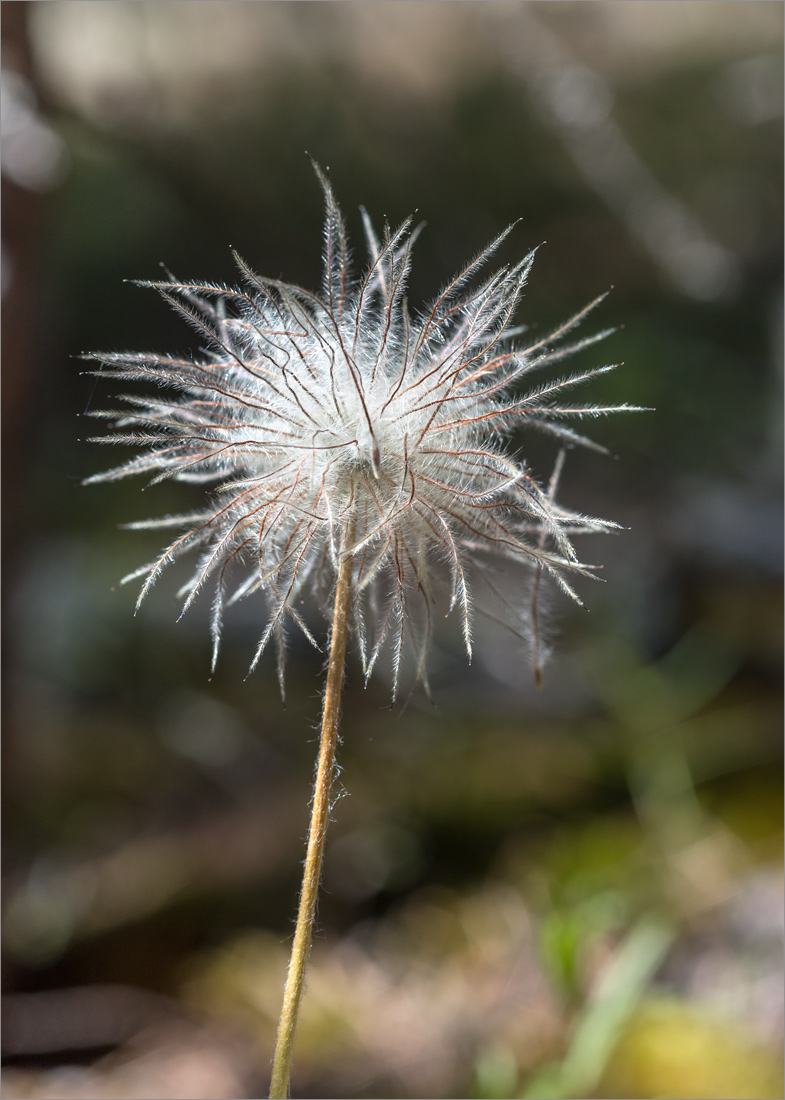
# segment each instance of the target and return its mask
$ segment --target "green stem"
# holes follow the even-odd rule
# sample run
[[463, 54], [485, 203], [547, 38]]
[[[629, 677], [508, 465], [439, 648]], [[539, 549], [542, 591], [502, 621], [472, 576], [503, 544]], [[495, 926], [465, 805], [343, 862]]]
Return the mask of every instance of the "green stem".
[[347, 555], [343, 559], [339, 570], [335, 598], [330, 650], [323, 710], [320, 745], [306, 857], [297, 919], [277, 1036], [269, 1097], [273, 1100], [284, 1100], [288, 1095], [294, 1039], [303, 991], [305, 971], [311, 945], [330, 804], [330, 795], [334, 771], [341, 697], [351, 604], [352, 558]]

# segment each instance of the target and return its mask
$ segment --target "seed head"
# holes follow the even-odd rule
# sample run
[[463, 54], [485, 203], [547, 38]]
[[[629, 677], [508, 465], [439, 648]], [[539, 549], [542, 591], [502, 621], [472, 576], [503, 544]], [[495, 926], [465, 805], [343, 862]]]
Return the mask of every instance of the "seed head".
[[360, 278], [353, 276], [344, 223], [327, 178], [316, 168], [326, 201], [322, 294], [257, 275], [235, 254], [244, 282], [240, 289], [206, 283], [147, 282], [195, 328], [207, 346], [198, 358], [142, 353], [91, 354], [119, 380], [151, 380], [162, 392], [155, 398], [122, 395], [123, 410], [93, 414], [113, 420], [118, 433], [97, 440], [144, 446], [142, 454], [87, 481], [95, 483], [138, 474], [213, 485], [201, 510], [130, 525], [181, 530], [158, 557], [123, 579], [144, 578], [137, 607], [167, 564], [194, 550], [200, 555], [195, 570], [181, 591], [185, 611], [209, 579], [215, 586], [212, 605], [213, 667], [217, 656], [225, 607], [259, 592], [267, 608], [251, 671], [272, 638], [282, 683], [287, 625], [293, 622], [319, 647], [304, 617], [311, 595], [327, 607], [340, 561], [350, 555], [353, 567], [353, 627], [367, 678], [385, 647], [391, 651], [394, 686], [407, 640], [415, 654], [417, 678], [425, 682], [425, 661], [440, 578], [446, 580], [448, 610], [458, 609], [467, 653], [471, 656], [474, 588], [480, 583], [495, 591], [488, 568], [494, 561], [526, 569], [534, 580], [516, 612], [515, 632], [531, 641], [537, 674], [542, 662], [537, 594], [543, 571], [577, 601], [567, 577], [592, 570], [579, 562], [570, 540], [573, 534], [609, 530], [617, 525], [566, 510], [554, 500], [561, 460], [548, 488], [542, 489], [508, 440], [518, 429], [538, 429], [558, 438], [563, 448], [578, 444], [604, 450], [563, 423], [567, 417], [594, 417], [632, 407], [564, 404], [565, 391], [613, 367], [603, 366], [554, 381], [533, 383], [534, 372], [605, 337], [607, 330], [566, 345], [560, 341], [603, 299], [598, 298], [545, 338], [519, 347], [514, 341], [524, 330], [510, 328], [535, 252], [479, 281], [476, 275], [511, 230], [501, 233], [417, 315], [410, 312], [405, 295], [415, 231], [408, 222], [378, 238], [364, 209], [362, 214], [370, 261]]

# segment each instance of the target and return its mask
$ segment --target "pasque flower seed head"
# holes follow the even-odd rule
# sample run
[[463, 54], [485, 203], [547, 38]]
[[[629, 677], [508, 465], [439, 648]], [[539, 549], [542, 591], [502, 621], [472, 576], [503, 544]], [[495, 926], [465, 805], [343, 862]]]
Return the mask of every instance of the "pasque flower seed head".
[[[323, 287], [320, 294], [257, 275], [236, 255], [244, 283], [241, 289], [203, 283], [147, 282], [195, 328], [207, 347], [198, 359], [143, 353], [98, 353], [91, 355], [120, 380], [150, 380], [160, 389], [157, 397], [122, 396], [125, 410], [97, 413], [114, 421], [118, 432], [98, 440], [143, 446], [141, 455], [87, 480], [93, 483], [139, 474], [213, 485], [199, 511], [130, 525], [179, 530], [158, 558], [123, 579], [144, 578], [139, 603], [168, 563], [193, 550], [199, 562], [182, 591], [185, 611], [209, 579], [214, 585], [211, 622], [216, 662], [224, 608], [258, 591], [267, 604], [252, 670], [271, 639], [277, 644], [279, 677], [283, 677], [286, 627], [293, 622], [316, 644], [305, 617], [309, 595], [328, 604], [340, 559], [352, 557], [353, 628], [367, 676], [387, 645], [396, 684], [407, 640], [414, 650], [418, 678], [423, 679], [438, 578], [447, 579], [447, 605], [460, 616], [466, 649], [471, 655], [474, 578], [493, 588], [487, 572], [491, 558], [531, 572], [538, 586], [544, 571], [575, 599], [568, 577], [591, 570], [577, 559], [570, 536], [616, 526], [560, 507], [554, 499], [556, 480], [543, 490], [509, 440], [520, 429], [536, 428], [558, 438], [564, 446], [581, 444], [602, 450], [563, 422], [570, 417], [593, 417], [632, 406], [574, 405], [563, 401], [565, 391], [613, 367], [605, 365], [553, 381], [532, 381], [536, 371], [605, 337], [606, 331], [566, 345], [561, 341], [602, 298], [597, 299], [544, 339], [526, 345], [515, 342], [523, 330], [510, 328], [535, 253], [480, 280], [479, 271], [510, 230], [497, 237], [418, 314], [411, 313], [405, 295], [414, 238], [409, 221], [378, 238], [364, 209], [362, 213], [370, 261], [361, 277], [353, 276], [344, 223], [328, 181], [317, 167], [326, 202]], [[536, 607], [530, 595], [519, 604], [516, 631], [539, 642]]]

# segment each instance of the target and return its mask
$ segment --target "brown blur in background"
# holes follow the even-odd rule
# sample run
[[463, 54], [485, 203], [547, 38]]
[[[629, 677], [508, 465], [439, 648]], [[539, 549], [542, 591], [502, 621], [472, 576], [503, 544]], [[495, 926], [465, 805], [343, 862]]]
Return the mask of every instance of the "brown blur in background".
[[[568, 454], [562, 501], [630, 529], [579, 547], [608, 583], [581, 585], [589, 614], [552, 597], [561, 633], [540, 695], [516, 645], [480, 620], [472, 667], [449, 619], [430, 656], [435, 708], [419, 692], [392, 714], [383, 677], [363, 688], [356, 658], [349, 666], [339, 787], [292, 1087], [295, 1097], [781, 1097], [782, 967], [781, 777], [782, 5], [757, 0], [640, 2], [122, 2], [2, 2], [5, 638], [4, 1096], [252, 1098], [265, 1095], [307, 820], [322, 672], [319, 656], [293, 637], [288, 670], [289, 708], [282, 711], [271, 660], [244, 679], [260, 628], [248, 606], [229, 618], [218, 672], [210, 682], [206, 601], [177, 624], [177, 571], [164, 578], [134, 619], [134, 593], [115, 582], [156, 552], [158, 535], [118, 530], [120, 523], [195, 507], [195, 489], [180, 484], [80, 486], [115, 456], [79, 440], [95, 430], [80, 414], [112, 404], [112, 385], [80, 374], [82, 350], [195, 350], [198, 340], [155, 296], [122, 280], [158, 277], [161, 260], [181, 278], [235, 281], [230, 245], [262, 274], [319, 285], [322, 199], [305, 151], [328, 168], [361, 257], [360, 204], [395, 224], [415, 210], [428, 224], [416, 247], [409, 301], [419, 306], [507, 223], [520, 219], [500, 258], [513, 261], [542, 240], [519, 319], [544, 331], [611, 286], [615, 289], [584, 331], [625, 326], [579, 364], [625, 363], [591, 384], [591, 399], [654, 406], [657, 412], [598, 421], [591, 433], [618, 455]], [[520, 447], [547, 479], [555, 449], [524, 436]]]

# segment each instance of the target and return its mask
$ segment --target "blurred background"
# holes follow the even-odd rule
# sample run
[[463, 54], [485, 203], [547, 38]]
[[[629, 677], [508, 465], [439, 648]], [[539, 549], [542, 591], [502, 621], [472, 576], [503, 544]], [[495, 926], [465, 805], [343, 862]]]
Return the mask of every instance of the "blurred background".
[[[134, 593], [115, 582], [157, 551], [158, 535], [119, 530], [119, 524], [196, 506], [190, 486], [80, 485], [114, 457], [83, 440], [94, 431], [84, 412], [112, 405], [112, 385], [81, 374], [84, 349], [189, 351], [197, 339], [155, 296], [122, 280], [158, 277], [161, 260], [181, 278], [235, 281], [230, 245], [261, 273], [316, 287], [320, 279], [322, 199], [305, 151], [327, 166], [361, 258], [360, 204], [394, 224], [414, 211], [429, 224], [417, 244], [409, 301], [419, 306], [493, 236], [519, 218], [500, 258], [513, 261], [542, 240], [519, 319], [543, 332], [613, 285], [613, 292], [583, 330], [624, 326], [578, 364], [625, 363], [591, 384], [590, 399], [654, 406], [657, 412], [597, 421], [592, 433], [613, 455], [568, 454], [562, 501], [630, 529], [580, 546], [584, 559], [603, 563], [604, 584], [582, 584], [588, 614], [552, 597], [560, 634], [539, 695], [522, 653], [493, 625], [478, 621], [477, 658], [468, 669], [457, 627], [449, 620], [431, 652], [434, 707], [418, 691], [392, 714], [383, 677], [363, 688], [356, 659], [349, 667], [337, 801], [328, 842], [320, 921], [296, 1052], [293, 1095], [329, 1097], [781, 1097], [782, 969], [781, 653], [782, 5], [765, 2], [154, 2], [2, 3], [5, 608], [4, 1096], [13, 1097], [256, 1097], [265, 1095], [299, 878], [320, 707], [321, 658], [293, 638], [284, 711], [270, 660], [244, 680], [260, 626], [242, 607], [229, 621], [218, 671], [211, 681], [205, 606], [178, 623], [174, 569], [133, 618]], [[554, 447], [524, 435], [519, 444], [544, 480], [554, 463]]]

